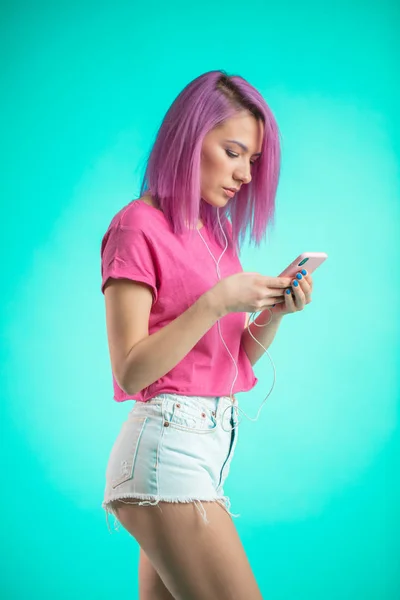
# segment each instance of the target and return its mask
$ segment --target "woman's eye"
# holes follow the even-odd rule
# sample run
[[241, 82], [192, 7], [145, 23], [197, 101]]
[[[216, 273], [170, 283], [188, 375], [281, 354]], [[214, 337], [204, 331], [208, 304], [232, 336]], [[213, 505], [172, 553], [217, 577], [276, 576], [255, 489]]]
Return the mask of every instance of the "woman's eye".
[[[226, 152], [229, 157], [234, 158], [238, 157], [238, 154], [231, 152], [233, 151], [227, 150], [226, 151]], [[256, 161], [250, 161], [250, 165], [252, 166], [254, 165]]]

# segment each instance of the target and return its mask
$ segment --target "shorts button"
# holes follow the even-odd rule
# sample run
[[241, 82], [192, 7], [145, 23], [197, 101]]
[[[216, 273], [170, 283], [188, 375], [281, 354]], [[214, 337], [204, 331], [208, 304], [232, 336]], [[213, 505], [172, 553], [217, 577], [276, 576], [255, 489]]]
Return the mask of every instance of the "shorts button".
[[177, 402], [176, 407], [180, 408], [182, 406], [178, 403]]
[[206, 415], [203, 411], [202, 416], [202, 417], [206, 417]]
[[165, 421], [164, 423], [164, 427], [168, 427], [169, 426], [169, 422]]

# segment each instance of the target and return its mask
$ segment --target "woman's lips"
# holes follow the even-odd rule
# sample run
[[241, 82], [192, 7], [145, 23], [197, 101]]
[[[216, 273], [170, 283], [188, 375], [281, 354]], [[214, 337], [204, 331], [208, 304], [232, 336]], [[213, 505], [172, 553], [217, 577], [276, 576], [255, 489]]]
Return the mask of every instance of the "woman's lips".
[[232, 198], [235, 194], [236, 193], [231, 190], [229, 190], [225, 188], [223, 188], [224, 191], [226, 195], [230, 198]]

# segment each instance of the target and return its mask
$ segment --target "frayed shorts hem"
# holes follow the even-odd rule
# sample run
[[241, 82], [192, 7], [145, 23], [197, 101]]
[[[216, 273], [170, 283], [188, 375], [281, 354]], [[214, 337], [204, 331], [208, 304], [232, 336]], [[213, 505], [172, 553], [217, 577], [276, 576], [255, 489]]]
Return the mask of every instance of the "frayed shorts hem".
[[[240, 514], [235, 514], [230, 511], [230, 500], [227, 496], [207, 498], [187, 498], [165, 497], [135, 493], [137, 494], [127, 494], [112, 498], [103, 501], [102, 507], [106, 512], [106, 520], [109, 531], [112, 533], [109, 523], [109, 514], [114, 515], [114, 530], [118, 531], [120, 527], [117, 527], [118, 517], [112, 505], [112, 502], [117, 501], [127, 504], [131, 504], [152, 506], [156, 506], [159, 502], [182, 503], [194, 503], [202, 518], [207, 525], [209, 522], [207, 518], [206, 511], [201, 502], [216, 502], [221, 505], [228, 514], [232, 517], [240, 517]], [[124, 499], [139, 500], [136, 502], [124, 502]], [[161, 507], [158, 508], [162, 511]]]

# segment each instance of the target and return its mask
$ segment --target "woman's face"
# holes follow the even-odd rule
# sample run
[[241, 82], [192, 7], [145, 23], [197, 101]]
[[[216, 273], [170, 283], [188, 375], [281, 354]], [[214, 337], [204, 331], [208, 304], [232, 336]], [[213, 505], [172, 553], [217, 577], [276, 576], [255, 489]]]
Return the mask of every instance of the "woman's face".
[[[224, 207], [230, 198], [225, 192], [223, 188], [233, 188], [237, 190], [243, 185], [250, 183], [251, 177], [252, 164], [258, 159], [261, 152], [264, 130], [263, 123], [246, 111], [242, 111], [215, 128], [206, 135], [203, 141], [201, 157], [201, 196], [204, 201], [216, 207]], [[243, 147], [234, 142], [239, 142]]]

